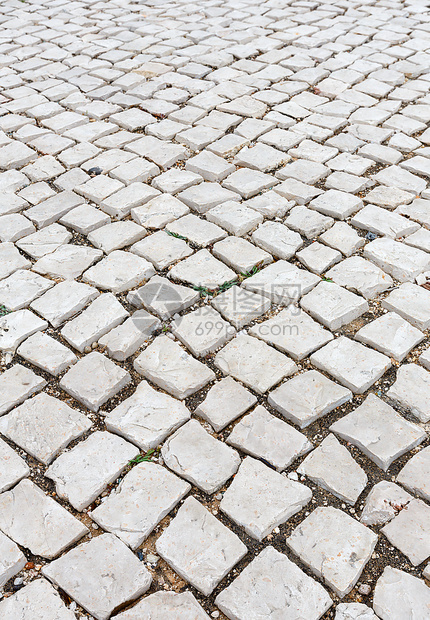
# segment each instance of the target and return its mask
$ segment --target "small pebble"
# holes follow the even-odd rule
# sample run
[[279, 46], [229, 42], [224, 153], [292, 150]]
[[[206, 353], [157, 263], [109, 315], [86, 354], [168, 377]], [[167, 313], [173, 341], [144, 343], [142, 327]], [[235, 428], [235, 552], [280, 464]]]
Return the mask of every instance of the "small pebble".
[[369, 595], [371, 591], [371, 589], [370, 585], [366, 584], [361, 584], [358, 589], [358, 592], [363, 595]]

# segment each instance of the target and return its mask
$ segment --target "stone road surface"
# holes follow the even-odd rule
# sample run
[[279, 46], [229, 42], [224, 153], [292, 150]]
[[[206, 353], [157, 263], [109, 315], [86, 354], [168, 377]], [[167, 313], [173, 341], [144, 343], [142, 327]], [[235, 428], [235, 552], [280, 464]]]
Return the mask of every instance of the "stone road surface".
[[133, 620], [427, 620], [430, 615], [430, 0], [2, 0], [0, 14], [0, 620], [72, 620], [78, 618]]

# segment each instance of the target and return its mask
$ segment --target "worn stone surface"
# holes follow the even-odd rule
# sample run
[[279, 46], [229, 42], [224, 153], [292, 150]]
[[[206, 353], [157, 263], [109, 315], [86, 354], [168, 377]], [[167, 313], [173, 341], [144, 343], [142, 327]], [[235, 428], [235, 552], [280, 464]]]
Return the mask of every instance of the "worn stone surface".
[[[25, 479], [12, 489], [0, 495], [1, 514], [0, 519], [0, 529], [15, 542], [28, 549], [34, 554], [49, 559], [54, 558], [71, 545], [88, 533], [88, 528], [73, 516], [64, 508], [45, 493], [30, 480]], [[29, 523], [28, 517], [31, 513], [31, 522]]]
[[59, 594], [44, 578], [35, 580], [21, 589], [12, 596], [0, 601], [0, 612], [5, 620], [14, 620], [17, 618], [24, 620], [74, 620], [75, 614], [69, 609], [65, 605]]
[[360, 316], [368, 310], [368, 306], [367, 302], [353, 293], [332, 282], [328, 282], [324, 281], [319, 283], [315, 288], [302, 298], [300, 303], [303, 309], [307, 311], [315, 318], [331, 330], [335, 330], [349, 323]]
[[199, 416], [208, 421], [212, 426], [218, 432], [235, 419], [241, 415], [257, 402], [257, 398], [231, 377], [227, 376], [211, 387], [204, 401], [196, 408], [195, 413]]
[[[98, 620], [106, 620], [118, 606], [137, 598], [149, 588], [152, 580], [150, 573], [130, 550], [115, 536], [111, 534], [105, 534], [73, 549], [43, 569], [43, 574], [67, 593]], [[71, 573], [70, 566], [75, 568]], [[112, 581], [116, 586], [112, 589]]]
[[396, 381], [390, 388], [387, 393], [388, 398], [404, 409], [411, 412], [420, 422], [428, 422], [430, 419], [430, 402], [429, 398], [430, 392], [430, 373], [423, 368], [415, 364], [411, 363], [405, 365], [398, 369]]
[[117, 535], [121, 540], [133, 549], [139, 546], [148, 536], [154, 528], [190, 490], [190, 485], [169, 472], [159, 465], [151, 463], [140, 463], [127, 474], [116, 489], [105, 502], [90, 513], [91, 518], [102, 528]]
[[377, 541], [377, 535], [354, 519], [336, 508], [327, 507], [314, 510], [293, 532], [286, 540], [288, 546], [311, 570], [314, 574], [323, 579], [341, 599], [353, 588], [366, 564], [370, 558]]
[[[246, 567], [235, 581], [219, 594], [216, 599], [216, 604], [227, 617], [242, 620], [255, 620], [275, 614], [288, 620], [301, 617], [311, 620], [317, 620], [332, 606], [332, 600], [323, 587], [307, 575], [285, 555], [276, 550], [272, 546], [268, 546]], [[279, 569], [274, 571], [274, 565]]]
[[227, 440], [233, 446], [257, 458], [262, 458], [267, 461], [279, 471], [286, 469], [295, 459], [307, 453], [312, 447], [311, 442], [301, 433], [289, 425], [269, 413], [263, 406], [259, 405], [251, 413], [246, 415], [234, 428]]
[[429, 557], [430, 553], [430, 508], [424, 501], [417, 499], [413, 499], [401, 510], [397, 516], [382, 528], [382, 531], [392, 544], [408, 557], [413, 566], [417, 566]]
[[397, 481], [409, 490], [427, 500], [430, 498], [429, 474], [430, 462], [430, 448], [428, 447], [423, 449], [413, 456], [400, 471], [397, 477]]
[[7, 490], [18, 482], [23, 478], [28, 476], [30, 469], [25, 461], [4, 441], [0, 438], [0, 461], [1, 465], [0, 472], [0, 492]]
[[46, 475], [55, 482], [58, 495], [68, 500], [76, 510], [82, 510], [94, 501], [109, 483], [113, 482], [133, 458], [138, 454], [139, 450], [133, 445], [121, 438], [108, 432], [97, 431], [69, 451], [65, 452], [56, 459], [47, 470]]
[[175, 517], [157, 541], [156, 546], [157, 551], [173, 568], [179, 574], [205, 595], [209, 595], [225, 575], [246, 554], [247, 549], [237, 536], [210, 513], [194, 497], [189, 497], [183, 504]]
[[209, 616], [204, 611], [193, 595], [188, 591], [178, 594], [171, 592], [162, 592], [161, 591], [152, 594], [142, 599], [134, 606], [130, 609], [121, 613], [117, 616], [119, 620], [140, 620], [146, 616], [152, 620], [163, 620], [167, 617], [175, 617], [176, 620], [208, 620]]
[[374, 596], [373, 607], [377, 615], [384, 620], [400, 620], [408, 616], [424, 617], [428, 613], [428, 609], [430, 604], [430, 590], [422, 580], [405, 572], [387, 565], [376, 584]]
[[37, 375], [29, 369], [19, 364], [15, 364], [0, 375], [0, 415], [4, 414], [14, 406], [19, 404], [32, 394], [40, 391], [46, 385], [46, 381], [41, 377]]
[[366, 525], [382, 525], [391, 520], [411, 501], [414, 500], [412, 496], [399, 486], [391, 482], [381, 481], [374, 486], [366, 499], [363, 511], [359, 520]]
[[333, 434], [329, 434], [319, 446], [308, 455], [300, 465], [297, 471], [301, 474], [306, 476], [323, 488], [331, 492], [342, 500], [352, 505], [354, 505], [367, 483], [367, 477], [365, 473], [361, 468], [354, 460], [346, 448], [340, 444]]
[[311, 500], [312, 492], [305, 486], [297, 482], [292, 481], [277, 473], [259, 461], [247, 456], [242, 463], [232, 483], [225, 493], [220, 505], [220, 509], [239, 525], [243, 527], [248, 534], [260, 541], [264, 538], [277, 526], [283, 523], [300, 510]]

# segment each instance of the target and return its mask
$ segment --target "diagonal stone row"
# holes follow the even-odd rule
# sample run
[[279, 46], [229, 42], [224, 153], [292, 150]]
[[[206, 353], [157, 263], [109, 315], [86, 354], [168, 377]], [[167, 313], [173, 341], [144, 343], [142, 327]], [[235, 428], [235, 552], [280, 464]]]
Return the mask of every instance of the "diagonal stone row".
[[315, 0], [200, 0], [192, 6], [181, 0], [68, 0], [4, 0], [0, 8], [0, 614], [2, 620], [144, 619], [201, 620], [381, 620], [430, 619], [430, 186], [430, 25], [428, 0]]

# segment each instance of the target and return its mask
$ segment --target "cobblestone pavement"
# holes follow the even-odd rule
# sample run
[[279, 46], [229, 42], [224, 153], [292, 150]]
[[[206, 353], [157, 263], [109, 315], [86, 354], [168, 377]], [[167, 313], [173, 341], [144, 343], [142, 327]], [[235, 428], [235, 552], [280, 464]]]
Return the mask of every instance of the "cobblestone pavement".
[[430, 189], [430, 0], [166, 0], [2, 0], [0, 14], [0, 620], [106, 620], [320, 620], [429, 620], [430, 614]]

